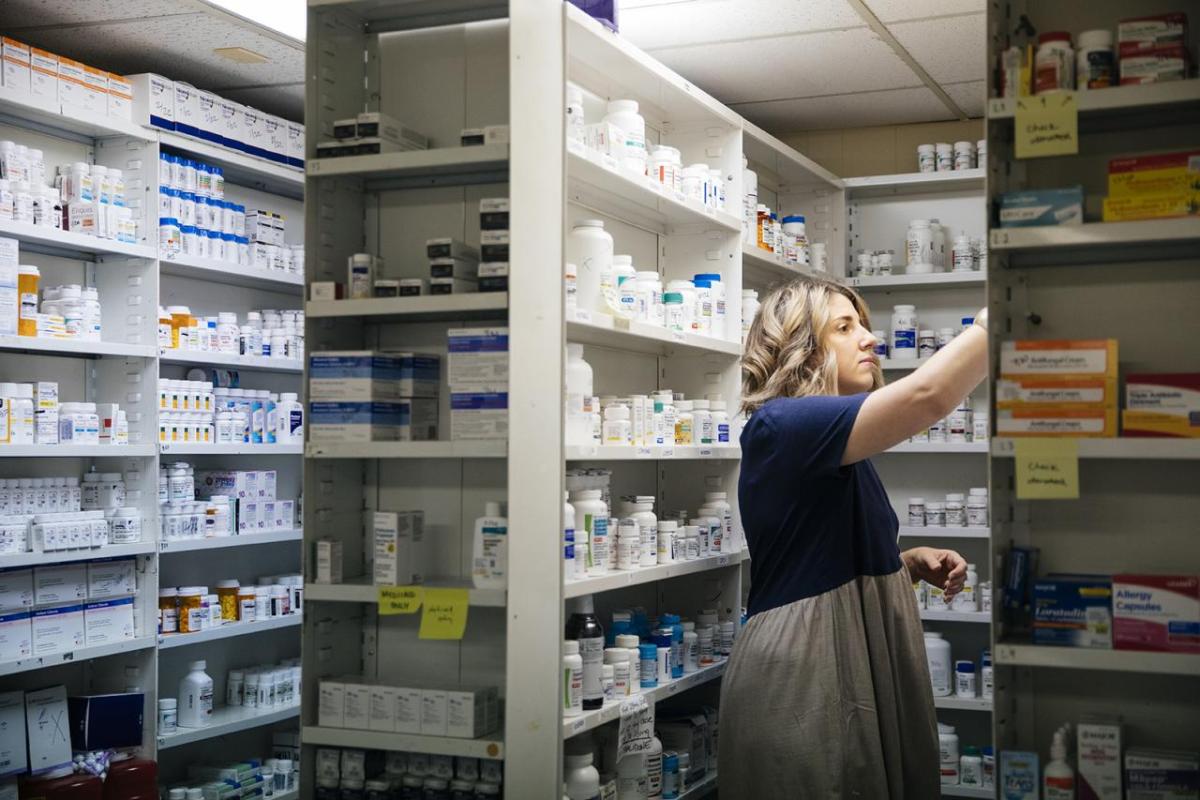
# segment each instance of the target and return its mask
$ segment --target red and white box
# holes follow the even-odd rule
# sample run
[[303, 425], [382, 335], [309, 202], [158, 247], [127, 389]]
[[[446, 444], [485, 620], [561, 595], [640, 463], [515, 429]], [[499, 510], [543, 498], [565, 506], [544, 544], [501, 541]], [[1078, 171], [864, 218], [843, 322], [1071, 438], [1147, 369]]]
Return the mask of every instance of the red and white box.
[[1145, 46], [1140, 43], [1121, 43], [1118, 47], [1118, 60], [1121, 85], [1132, 85], [1185, 79], [1190, 72], [1191, 58], [1186, 45], [1179, 43], [1169, 43]]
[[1200, 577], [1193, 575], [1144, 575], [1122, 574], [1113, 576], [1113, 649], [1163, 652], [1200, 653]]
[[1172, 12], [1167, 14], [1151, 15], [1121, 20], [1117, 27], [1117, 40], [1120, 45], [1134, 43], [1148, 47], [1171, 43], [1185, 43], [1187, 39], [1187, 15], [1182, 12]]

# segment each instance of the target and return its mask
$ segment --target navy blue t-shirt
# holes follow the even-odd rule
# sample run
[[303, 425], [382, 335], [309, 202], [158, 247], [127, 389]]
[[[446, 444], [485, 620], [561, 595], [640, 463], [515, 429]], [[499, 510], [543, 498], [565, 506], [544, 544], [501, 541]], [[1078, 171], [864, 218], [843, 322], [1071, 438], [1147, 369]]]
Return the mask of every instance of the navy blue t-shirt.
[[841, 467], [848, 438], [866, 394], [847, 396], [817, 396], [773, 399], [754, 412], [741, 433], [742, 460], [739, 487], [740, 513], [751, 556], [750, 615], [827, 592], [859, 576], [891, 575], [902, 566], [897, 545], [898, 521], [875, 469], [868, 460]]

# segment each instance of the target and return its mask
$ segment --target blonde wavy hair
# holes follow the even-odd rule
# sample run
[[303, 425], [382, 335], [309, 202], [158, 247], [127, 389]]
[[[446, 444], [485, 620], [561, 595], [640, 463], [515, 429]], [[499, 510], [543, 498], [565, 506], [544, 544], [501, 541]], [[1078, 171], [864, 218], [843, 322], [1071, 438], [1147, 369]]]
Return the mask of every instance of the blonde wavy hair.
[[[742, 411], [749, 415], [773, 398], [838, 394], [837, 356], [826, 346], [826, 338], [832, 322], [830, 302], [836, 294], [847, 298], [855, 308], [864, 327], [870, 329], [868, 308], [860, 296], [851, 289], [829, 280], [803, 277], [773, 289], [762, 302], [747, 336], [742, 361]], [[872, 390], [883, 386], [882, 372], [876, 367]]]

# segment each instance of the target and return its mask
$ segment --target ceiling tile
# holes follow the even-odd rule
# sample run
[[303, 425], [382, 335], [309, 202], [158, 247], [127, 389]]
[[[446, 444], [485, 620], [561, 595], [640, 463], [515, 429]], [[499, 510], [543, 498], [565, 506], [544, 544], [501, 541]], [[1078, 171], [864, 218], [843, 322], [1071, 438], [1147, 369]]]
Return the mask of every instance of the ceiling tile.
[[942, 17], [953, 14], [986, 12], [986, 0], [864, 0], [865, 4], [882, 22], [887, 23], [903, 20], [911, 20], [935, 17]]
[[937, 82], [958, 82], [984, 79], [986, 74], [986, 14], [975, 14], [934, 20], [892, 24], [887, 26], [899, 42], [930, 75]]
[[865, 26], [864, 22], [845, 0], [826, 0], [822, 2], [807, 2], [803, 0], [691, 0], [693, 2], [649, 5], [632, 8], [622, 3], [619, 22], [622, 35], [643, 49], [653, 52], [659, 48], [752, 38], [760, 38], [813, 31]]
[[980, 118], [984, 117], [986, 86], [986, 80], [961, 83], [941, 84], [942, 88], [959, 106], [970, 118]]
[[7, 0], [2, 5], [8, 8], [0, 9], [8, 34], [19, 35], [20, 28], [129, 19], [142, 19], [176, 13], [192, 13], [198, 11], [193, 3], [166, 4], [159, 0], [89, 0], [82, 2], [75, 0]]
[[670, 67], [725, 103], [759, 101], [915, 86], [921, 82], [908, 66], [867, 28], [825, 32], [803, 36], [665, 50], [654, 54]]
[[953, 119], [953, 116], [932, 91], [924, 87], [901, 89], [776, 102], [736, 104], [733, 109], [760, 126], [779, 135], [780, 132], [835, 128], [847, 128]]

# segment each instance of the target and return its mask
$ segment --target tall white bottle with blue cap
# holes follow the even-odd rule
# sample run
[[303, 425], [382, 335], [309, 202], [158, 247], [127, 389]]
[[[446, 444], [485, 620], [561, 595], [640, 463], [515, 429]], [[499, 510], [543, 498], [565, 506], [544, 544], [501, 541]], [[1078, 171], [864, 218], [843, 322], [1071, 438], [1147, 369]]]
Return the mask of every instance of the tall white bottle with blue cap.
[[486, 502], [485, 507], [485, 514], [476, 520], [474, 534], [472, 577], [476, 589], [507, 589], [507, 564], [508, 544], [507, 519], [502, 514], [500, 502]]

